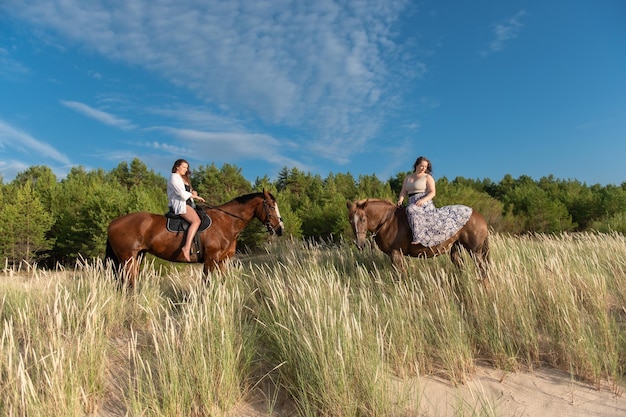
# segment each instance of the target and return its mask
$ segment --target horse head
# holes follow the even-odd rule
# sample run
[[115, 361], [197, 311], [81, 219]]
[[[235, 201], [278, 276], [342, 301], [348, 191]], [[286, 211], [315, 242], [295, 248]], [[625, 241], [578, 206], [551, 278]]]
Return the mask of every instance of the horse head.
[[281, 237], [284, 229], [283, 219], [280, 214], [277, 202], [274, 196], [268, 190], [263, 190], [263, 217], [258, 217], [266, 227], [270, 234], [276, 234]]
[[353, 203], [351, 202], [347, 202], [348, 214], [349, 221], [356, 239], [355, 241], [357, 248], [361, 250], [366, 246], [367, 242], [366, 235], [369, 229], [368, 218], [365, 208], [366, 208], [367, 200], [362, 200]]

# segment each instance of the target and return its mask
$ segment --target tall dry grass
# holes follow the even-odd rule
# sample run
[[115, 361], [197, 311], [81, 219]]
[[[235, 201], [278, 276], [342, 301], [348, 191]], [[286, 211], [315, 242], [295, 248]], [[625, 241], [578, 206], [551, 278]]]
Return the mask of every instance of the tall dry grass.
[[[414, 381], [416, 376], [436, 374], [460, 385], [470, 379], [478, 361], [509, 371], [528, 370], [545, 365], [561, 369], [598, 387], [621, 393], [626, 369], [626, 239], [618, 234], [521, 237], [492, 236], [493, 266], [487, 286], [479, 283], [473, 267], [457, 271], [446, 256], [427, 260], [407, 259], [407, 274], [393, 270], [387, 257], [376, 249], [358, 251], [347, 243], [319, 244], [285, 240], [272, 243], [264, 256], [239, 258], [225, 273], [214, 275], [208, 285], [201, 279], [201, 266], [174, 266], [162, 269], [147, 261], [133, 293], [118, 290], [111, 272], [95, 259], [70, 271], [31, 270], [28, 274], [5, 269], [0, 278], [0, 319], [0, 414], [13, 416], [86, 415], [111, 416], [181, 416], [279, 414], [288, 402], [290, 413], [305, 416], [398, 416], [418, 414], [420, 400], [399, 389], [398, 381]], [[456, 415], [498, 415], [497, 406], [485, 400], [480, 411], [459, 403]]]

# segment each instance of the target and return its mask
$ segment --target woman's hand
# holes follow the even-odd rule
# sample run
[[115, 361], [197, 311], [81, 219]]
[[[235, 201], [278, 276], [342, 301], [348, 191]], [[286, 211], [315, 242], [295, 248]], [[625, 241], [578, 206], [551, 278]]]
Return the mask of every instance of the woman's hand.
[[200, 197], [195, 189], [194, 191], [193, 189], [192, 193], [192, 197], [194, 200], [198, 200], [202, 202], [206, 202], [205, 201], [202, 197]]

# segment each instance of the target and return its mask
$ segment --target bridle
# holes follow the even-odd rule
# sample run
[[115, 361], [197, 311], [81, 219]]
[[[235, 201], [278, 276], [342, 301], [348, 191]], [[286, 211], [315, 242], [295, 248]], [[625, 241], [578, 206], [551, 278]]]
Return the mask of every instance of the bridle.
[[[278, 217], [271, 213], [267, 199], [263, 199], [263, 205], [266, 215], [266, 220], [264, 224], [266, 226], [267, 230], [270, 234], [275, 234], [277, 229], [281, 227], [282, 219], [283, 218], [278, 216]], [[276, 227], [272, 226], [271, 222], [272, 221], [270, 220], [275, 217], [276, 217], [278, 221], [278, 225]]]
[[[355, 234], [358, 242], [360, 238], [360, 236], [363, 236], [363, 240], [367, 240], [367, 235], [368, 229], [366, 226], [363, 231], [360, 231], [358, 227], [358, 223], [355, 218], [354, 220], [353, 218], [353, 223]], [[367, 214], [366, 214], [363, 209], [363, 216], [367, 217]], [[366, 224], [370, 224], [367, 221]], [[357, 216], [352, 216], [355, 217]]]

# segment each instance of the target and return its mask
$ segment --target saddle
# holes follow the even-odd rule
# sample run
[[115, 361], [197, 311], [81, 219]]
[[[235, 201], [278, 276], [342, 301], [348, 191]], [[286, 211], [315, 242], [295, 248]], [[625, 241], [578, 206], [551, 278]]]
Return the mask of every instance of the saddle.
[[[171, 210], [165, 214], [166, 220], [166, 227], [169, 232], [178, 233], [183, 233], [187, 231], [189, 227], [189, 223], [179, 215], [175, 214]], [[209, 228], [212, 224], [212, 220], [204, 210], [200, 208], [195, 208], [198, 215], [201, 220], [200, 226], [194, 238], [194, 244], [198, 258], [200, 258], [201, 244], [200, 246], [199, 234]]]
[[[170, 211], [164, 214], [167, 220], [166, 224], [167, 230], [175, 233], [184, 232], [189, 228], [189, 223], [180, 216]], [[196, 212], [201, 220], [201, 223], [198, 232], [202, 232], [210, 227], [212, 223], [212, 220], [204, 210], [200, 208], [195, 208]]]

